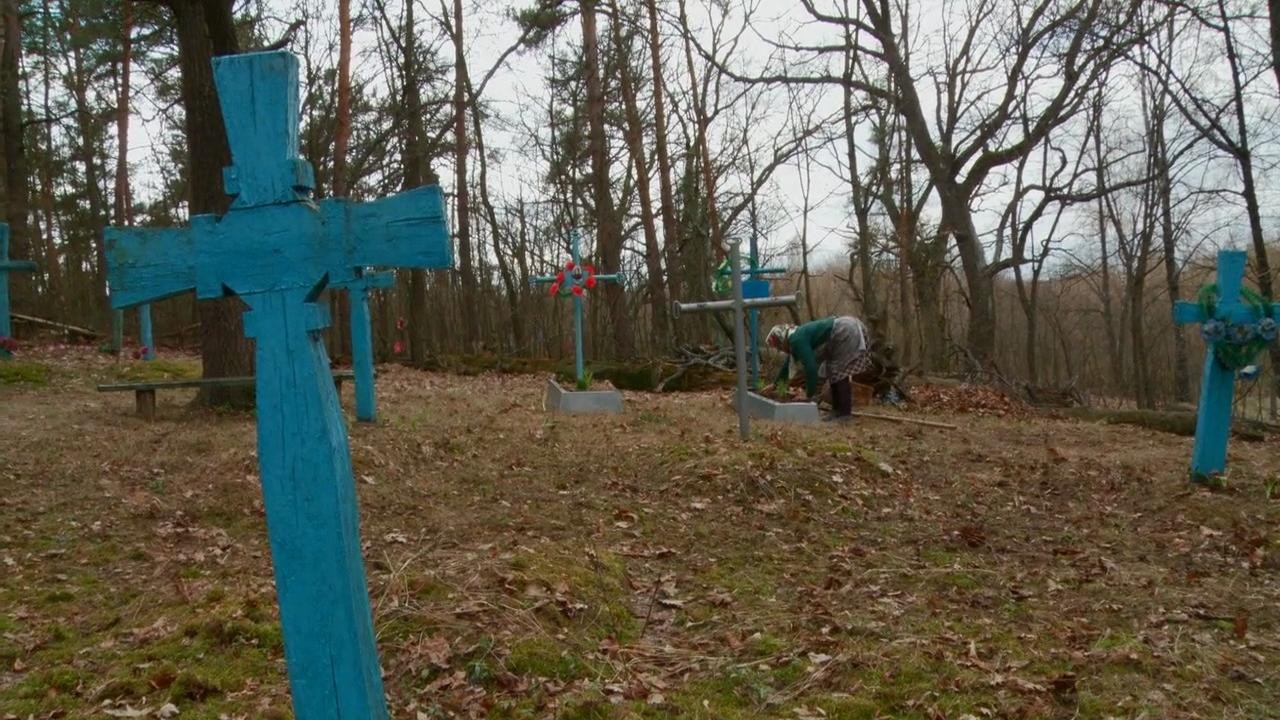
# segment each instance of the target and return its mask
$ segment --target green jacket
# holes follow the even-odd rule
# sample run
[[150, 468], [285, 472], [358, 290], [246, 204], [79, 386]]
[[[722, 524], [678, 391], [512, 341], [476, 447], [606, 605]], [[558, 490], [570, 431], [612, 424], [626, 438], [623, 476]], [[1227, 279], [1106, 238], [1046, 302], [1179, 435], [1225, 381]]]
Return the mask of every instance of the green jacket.
[[818, 393], [818, 365], [816, 355], [818, 351], [830, 338], [834, 326], [835, 318], [830, 317], [806, 323], [796, 328], [789, 339], [789, 354], [776, 379], [775, 383], [789, 380], [791, 358], [798, 360], [802, 365], [805, 375], [806, 397], [812, 398]]

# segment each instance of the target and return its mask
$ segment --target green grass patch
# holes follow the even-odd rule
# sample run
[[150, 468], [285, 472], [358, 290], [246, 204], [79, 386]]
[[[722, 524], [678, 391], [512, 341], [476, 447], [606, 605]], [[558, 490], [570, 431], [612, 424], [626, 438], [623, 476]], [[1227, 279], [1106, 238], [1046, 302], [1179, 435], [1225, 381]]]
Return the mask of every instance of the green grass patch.
[[512, 647], [510, 655], [505, 660], [506, 669], [513, 674], [531, 677], [537, 677], [568, 681], [596, 676], [596, 668], [584, 658], [580, 656], [570, 647], [546, 637], [533, 637], [517, 641]]
[[50, 379], [51, 373], [50, 368], [43, 364], [30, 361], [9, 361], [0, 361], [0, 384], [19, 384], [46, 385]]
[[161, 380], [193, 379], [201, 377], [201, 366], [199, 362], [194, 360], [183, 360], [157, 359], [150, 361], [143, 361], [124, 363], [118, 366], [115, 373], [120, 380], [131, 382], [141, 382]]

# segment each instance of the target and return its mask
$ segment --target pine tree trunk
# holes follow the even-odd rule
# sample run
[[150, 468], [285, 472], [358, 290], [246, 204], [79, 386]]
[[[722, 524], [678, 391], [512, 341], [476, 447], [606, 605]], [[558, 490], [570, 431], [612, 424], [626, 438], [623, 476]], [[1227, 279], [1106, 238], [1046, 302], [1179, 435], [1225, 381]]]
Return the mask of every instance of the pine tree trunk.
[[[0, 121], [3, 147], [5, 218], [10, 227], [10, 257], [24, 259], [31, 257], [27, 225], [30, 193], [28, 170], [24, 142], [22, 92], [20, 71], [22, 32], [17, 0], [2, 0], [0, 7], [0, 20], [3, 24], [3, 46], [0, 51]], [[10, 273], [10, 297], [15, 306], [33, 298], [31, 273]]]
[[621, 58], [618, 67], [626, 117], [625, 137], [636, 172], [636, 181], [645, 246], [645, 256], [649, 297], [652, 309], [653, 333], [659, 347], [665, 348], [671, 344], [671, 332], [655, 216], [653, 210], [650, 180], [650, 164], [645, 153], [643, 120], [640, 113], [635, 84], [631, 69], [630, 46], [625, 42], [621, 29], [621, 15], [617, 0], [609, 0], [613, 17], [611, 26], [615, 49]]
[[[224, 214], [230, 204], [222, 185], [222, 169], [230, 164], [230, 153], [213, 77], [211, 62], [214, 55], [233, 54], [238, 51], [238, 44], [229, 21], [230, 7], [217, 0], [170, 0], [178, 39], [182, 94], [186, 119], [185, 124], [189, 154], [189, 205], [191, 214]], [[253, 375], [252, 343], [244, 336], [242, 318], [245, 307], [240, 299], [232, 297], [198, 302], [198, 311], [201, 330], [201, 350], [204, 378]], [[198, 401], [207, 405], [252, 406], [253, 387], [202, 388]]]
[[[668, 299], [674, 301], [683, 296], [679, 279], [680, 249], [674, 197], [672, 167], [668, 148], [661, 48], [656, 0], [646, 0], [649, 33], [648, 44], [653, 82], [654, 123], [653, 130], [655, 151], [657, 162], [663, 235], [663, 247], [666, 263]], [[678, 330], [672, 329], [678, 336]]]
[[[348, 180], [348, 160], [351, 125], [351, 73], [352, 29], [350, 9], [350, 0], [338, 0], [339, 47], [333, 159], [333, 175], [331, 185], [331, 196], [342, 198], [349, 197]], [[351, 358], [350, 295], [348, 291], [337, 290], [327, 293], [330, 310], [330, 326], [326, 338], [326, 345], [332, 360], [342, 362]]]
[[456, 229], [459, 257], [459, 270], [462, 293], [461, 309], [462, 313], [464, 352], [471, 353], [477, 351], [479, 341], [478, 318], [479, 312], [471, 232], [471, 217], [468, 181], [468, 153], [467, 121], [468, 113], [465, 90], [468, 82], [467, 67], [464, 49], [462, 0], [454, 0], [454, 26], [453, 30], [455, 69], [454, 106]]
[[[588, 124], [588, 142], [591, 162], [593, 195], [595, 202], [598, 250], [601, 256], [604, 273], [621, 272], [622, 238], [610, 186], [609, 159], [604, 115], [605, 105], [600, 68], [600, 57], [597, 28], [597, 0], [581, 0], [585, 81], [587, 94], [586, 109]], [[630, 357], [633, 353], [632, 322], [622, 283], [604, 283], [604, 294], [609, 308], [614, 338], [614, 352], [617, 357]]]
[[[437, 181], [429, 165], [425, 145], [426, 133], [424, 125], [417, 61], [417, 37], [413, 2], [405, 5], [405, 26], [402, 65], [402, 86], [404, 90], [405, 134], [402, 162], [403, 172], [402, 189], [407, 190]], [[431, 323], [432, 317], [428, 310], [427, 285], [427, 270], [413, 268], [410, 272], [408, 300], [408, 321], [409, 355], [412, 365], [422, 366], [430, 356]], [[448, 271], [439, 271], [438, 278]]]

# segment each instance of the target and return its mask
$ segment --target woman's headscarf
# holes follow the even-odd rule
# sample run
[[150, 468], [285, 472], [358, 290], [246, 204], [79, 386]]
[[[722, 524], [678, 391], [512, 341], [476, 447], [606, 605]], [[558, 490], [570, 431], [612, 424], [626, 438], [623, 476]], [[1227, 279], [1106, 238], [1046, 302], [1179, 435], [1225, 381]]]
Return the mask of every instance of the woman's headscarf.
[[766, 337], [766, 345], [780, 351], [785, 351], [788, 345], [791, 334], [795, 331], [795, 327], [787, 324], [779, 324], [773, 326]]

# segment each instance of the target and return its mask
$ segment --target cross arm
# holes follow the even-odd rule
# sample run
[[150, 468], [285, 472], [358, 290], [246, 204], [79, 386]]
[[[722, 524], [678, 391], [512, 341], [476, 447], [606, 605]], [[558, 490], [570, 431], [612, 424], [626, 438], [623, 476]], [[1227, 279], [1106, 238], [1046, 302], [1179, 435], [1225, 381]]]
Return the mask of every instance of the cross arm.
[[1174, 304], [1173, 315], [1175, 323], [1181, 325], [1203, 323], [1209, 319], [1204, 312], [1203, 308], [1199, 303], [1187, 301], [1179, 301]]
[[38, 266], [34, 261], [24, 260], [9, 260], [5, 261], [0, 261], [0, 272], [8, 271], [11, 272], [34, 272], [38, 270]]
[[104, 230], [104, 241], [108, 265], [112, 308], [119, 309], [158, 300], [192, 290], [196, 285], [195, 251], [192, 231], [184, 228], [121, 228], [111, 227]]
[[326, 235], [331, 243], [344, 248], [347, 266], [356, 267], [380, 266], [444, 269], [453, 267], [453, 253], [442, 190], [437, 186], [425, 186], [378, 200], [360, 203], [339, 199], [330, 199], [321, 203]]

